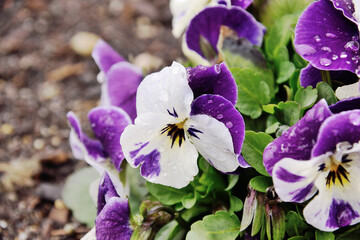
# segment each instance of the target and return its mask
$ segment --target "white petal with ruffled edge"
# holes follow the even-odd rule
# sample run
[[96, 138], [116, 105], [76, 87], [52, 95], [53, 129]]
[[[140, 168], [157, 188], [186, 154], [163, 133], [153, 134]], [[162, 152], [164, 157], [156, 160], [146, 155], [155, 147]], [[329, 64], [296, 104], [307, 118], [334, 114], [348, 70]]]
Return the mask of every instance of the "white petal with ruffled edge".
[[186, 69], [181, 64], [174, 62], [170, 67], [166, 67], [159, 72], [153, 73], [144, 78], [143, 82], [139, 86], [137, 92], [136, 101], [137, 115], [150, 112], [156, 113], [172, 114], [183, 120], [189, 116], [191, 103], [193, 100], [193, 93], [188, 83]]
[[165, 131], [162, 135], [162, 130], [170, 124], [175, 124], [180, 122], [174, 117], [167, 114], [150, 113], [146, 113], [138, 116], [135, 121], [135, 125], [128, 126], [123, 133], [120, 140], [126, 159], [132, 167], [137, 167], [141, 164], [141, 175], [148, 181], [178, 188], [185, 187], [191, 181], [198, 172], [197, 161], [198, 154], [195, 147], [190, 142], [186, 135], [180, 146], [176, 141], [172, 147], [172, 140]]
[[319, 170], [319, 166], [324, 162], [324, 158], [326, 158], [329, 156], [321, 156], [308, 160], [297, 160], [289, 158], [285, 158], [276, 163], [274, 167], [272, 172], [273, 180], [276, 192], [283, 201], [290, 202], [303, 202], [309, 199], [316, 193], [317, 189], [314, 185], [314, 180], [322, 173]]
[[214, 167], [220, 171], [225, 172], [230, 172], [235, 171], [239, 164], [237, 158], [239, 157], [234, 153], [234, 149], [231, 135], [227, 127], [221, 122], [207, 115], [200, 114], [191, 116], [189, 120], [186, 123], [186, 127], [188, 134], [191, 129], [195, 129], [194, 133], [196, 136], [189, 134], [190, 139], [194, 144], [196, 148], [205, 159], [211, 163]]

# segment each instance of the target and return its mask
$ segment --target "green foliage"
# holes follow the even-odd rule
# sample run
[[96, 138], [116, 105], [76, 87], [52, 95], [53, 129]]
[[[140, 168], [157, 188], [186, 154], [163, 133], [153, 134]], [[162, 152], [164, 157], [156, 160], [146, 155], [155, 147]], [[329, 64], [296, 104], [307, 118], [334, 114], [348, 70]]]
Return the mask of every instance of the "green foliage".
[[203, 220], [198, 221], [191, 225], [191, 229], [186, 236], [186, 240], [234, 240], [239, 234], [240, 222], [238, 218], [235, 214], [231, 214], [223, 211], [219, 211], [214, 214], [204, 217]]
[[273, 185], [272, 179], [271, 177], [261, 176], [257, 176], [253, 178], [252, 178], [249, 183], [251, 187], [255, 189], [256, 191], [266, 193], [266, 189], [271, 186]]
[[262, 112], [262, 106], [269, 103], [272, 97], [270, 88], [269, 83], [272, 80], [266, 81], [263, 75], [248, 69], [234, 68], [230, 68], [231, 71], [236, 81], [238, 88], [238, 100], [236, 104], [236, 108], [238, 108], [240, 112], [254, 119], [259, 117]]
[[173, 205], [177, 203], [181, 203], [183, 198], [187, 198], [188, 193], [191, 193], [193, 190], [191, 186], [189, 185], [183, 188], [179, 189], [149, 182], [146, 182], [147, 189], [149, 190], [150, 194], [156, 198], [162, 203], [166, 205]]
[[228, 183], [229, 181], [227, 188], [226, 186], [225, 191], [229, 191], [235, 186], [239, 179], [239, 175], [228, 175]]
[[294, 100], [300, 104], [301, 108], [302, 109], [306, 109], [312, 107], [316, 101], [318, 97], [318, 93], [317, 89], [314, 89], [310, 86], [306, 87], [308, 88], [302, 88], [304, 87], [299, 88], [295, 95]]
[[70, 175], [66, 180], [62, 193], [62, 197], [66, 206], [72, 210], [74, 216], [78, 221], [86, 224], [90, 227], [94, 226], [95, 222], [96, 214], [96, 207], [94, 201], [91, 197], [89, 191], [90, 186], [93, 181], [99, 178], [98, 172], [91, 167], [87, 167], [76, 171]]
[[133, 168], [129, 166], [127, 166], [125, 170], [126, 176], [126, 180], [130, 185], [130, 190], [131, 188], [129, 199], [129, 203], [132, 214], [135, 214], [139, 212], [139, 207], [141, 202], [148, 193], [148, 191], [146, 187], [146, 182], [142, 176], [140, 174], [140, 168]]
[[291, 101], [286, 101], [288, 102], [281, 102], [275, 107], [274, 108], [274, 114], [280, 123], [290, 126], [294, 125], [300, 118], [301, 111], [301, 107], [299, 103]]
[[293, 63], [288, 61], [284, 61], [279, 63], [279, 68], [278, 66], [277, 73], [278, 75], [276, 81], [279, 84], [281, 84], [289, 80], [290, 78], [293, 74], [295, 70], [295, 67]]
[[230, 194], [229, 193], [230, 205], [229, 211], [230, 213], [237, 212], [241, 211], [243, 207], [243, 203], [242, 200], [237, 197]]
[[318, 240], [335, 240], [335, 235], [331, 232], [325, 232], [318, 230], [316, 230], [315, 233], [315, 239]]
[[317, 84], [316, 88], [318, 91], [318, 100], [322, 99], [323, 98], [327, 101], [328, 105], [329, 105], [333, 104], [337, 102], [337, 99], [334, 92], [330, 86], [326, 83], [325, 82], [321, 82]]
[[301, 216], [297, 213], [293, 211], [289, 211], [286, 216], [286, 232], [288, 236], [292, 237], [304, 235], [306, 230], [307, 230], [311, 227], [309, 225], [304, 222]]
[[242, 154], [245, 160], [262, 175], [269, 176], [263, 164], [263, 158], [262, 154], [264, 150], [264, 148], [274, 139], [269, 135], [267, 134], [262, 132], [256, 133], [252, 131], [246, 131], [245, 136], [245, 138], [242, 149]]
[[159, 230], [155, 237], [155, 240], [170, 240], [168, 239], [177, 240], [182, 240], [184, 237], [186, 233], [185, 229], [182, 228], [176, 220], [173, 220], [171, 221]]

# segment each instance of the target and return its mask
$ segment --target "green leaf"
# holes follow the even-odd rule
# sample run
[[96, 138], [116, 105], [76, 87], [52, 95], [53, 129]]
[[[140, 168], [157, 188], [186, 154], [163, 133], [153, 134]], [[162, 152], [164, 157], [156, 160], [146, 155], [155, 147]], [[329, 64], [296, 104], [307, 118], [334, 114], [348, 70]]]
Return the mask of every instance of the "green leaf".
[[296, 236], [303, 235], [306, 230], [309, 229], [310, 226], [304, 222], [298, 214], [299, 213], [297, 213], [293, 211], [289, 211], [286, 216], [286, 232], [288, 236]]
[[196, 198], [195, 194], [193, 193], [188, 193], [188, 194], [183, 197], [182, 197], [181, 201], [183, 205], [186, 209], [188, 209], [192, 208], [195, 204], [197, 199]]
[[[223, 190], [226, 186], [222, 176], [215, 170], [213, 166], [206, 161], [202, 156], [199, 160], [199, 166], [202, 171], [202, 173], [198, 181], [202, 186], [205, 190], [205, 195], [202, 195], [202, 197], [206, 197], [211, 191], [216, 190]], [[196, 190], [200, 189], [202, 188], [197, 187]]]
[[295, 94], [300, 87], [299, 74], [300, 76], [300, 70], [297, 69], [293, 74], [290, 79], [289, 84], [290, 87]]
[[269, 1], [265, 1], [265, 4], [261, 7], [260, 16], [261, 22], [267, 27], [269, 27], [278, 19], [285, 15], [300, 12], [302, 12], [311, 1], [309, 0], [273, 0]]
[[229, 199], [230, 197], [230, 205], [229, 212], [232, 213], [241, 211], [243, 207], [243, 203], [241, 199], [240, 199], [235, 196], [228, 194], [230, 195]]
[[280, 123], [290, 126], [294, 125], [300, 118], [301, 108], [299, 103], [291, 101], [286, 101], [288, 102], [280, 102], [277, 107], [274, 108], [276, 118], [277, 118]]
[[275, 122], [275, 123], [266, 128], [265, 133], [270, 134], [272, 134], [276, 132], [280, 125], [280, 124], [279, 122]]
[[294, 100], [299, 103], [302, 109], [306, 109], [312, 107], [316, 101], [318, 96], [318, 92], [317, 89], [314, 89], [310, 86], [306, 87], [308, 88], [302, 88], [304, 87], [299, 88], [295, 95]]
[[271, 186], [273, 185], [272, 179], [271, 177], [261, 176], [257, 176], [253, 178], [252, 178], [249, 183], [256, 191], [266, 193], [266, 189]]
[[239, 177], [239, 175], [228, 175], [228, 179], [229, 183], [228, 185], [225, 189], [225, 191], [229, 191], [230, 190], [235, 186], [238, 181]]
[[309, 239], [303, 236], [294, 236], [288, 239], [289, 240], [307, 240]]
[[252, 131], [246, 131], [245, 134], [245, 138], [242, 149], [242, 154], [245, 160], [257, 171], [263, 175], [268, 176], [270, 176], [265, 169], [264, 165], [263, 164], [263, 155], [264, 148], [274, 139], [269, 135], [267, 134], [262, 132], [256, 133]]
[[283, 61], [285, 62], [280, 62], [279, 67], [277, 71], [278, 78], [277, 76], [276, 82], [279, 84], [281, 84], [289, 80], [293, 73], [294, 73], [295, 69], [295, 67], [293, 63], [288, 61]]
[[323, 98], [327, 101], [328, 105], [329, 105], [333, 104], [337, 102], [337, 99], [334, 92], [330, 86], [327, 83], [323, 82], [319, 82], [316, 87], [316, 88], [318, 91], [318, 99], [322, 99]]
[[160, 229], [157, 233], [155, 237], [155, 240], [170, 240], [168, 239], [177, 240], [182, 240], [184, 237], [186, 233], [186, 231], [180, 226], [176, 220], [172, 220], [172, 221], [168, 223]]
[[130, 190], [129, 203], [131, 210], [132, 214], [135, 214], [139, 212], [139, 207], [141, 202], [148, 193], [148, 191], [146, 187], [146, 182], [142, 176], [140, 174], [140, 168], [133, 168], [129, 166], [127, 166], [125, 170], [126, 174], [126, 180], [129, 184], [130, 186]]
[[231, 71], [236, 81], [238, 88], [238, 100], [236, 106], [242, 114], [249, 116], [254, 119], [259, 117], [262, 112], [262, 105], [268, 104], [271, 99], [271, 93], [270, 88], [268, 83], [264, 81], [263, 75], [248, 69], [234, 68], [230, 68]]
[[262, 107], [265, 112], [272, 114], [276, 113], [275, 112], [274, 108], [278, 105], [275, 104], [266, 104], [268, 105], [263, 105]]
[[315, 233], [315, 239], [318, 240], [335, 240], [335, 235], [331, 232], [325, 232], [318, 230], [316, 230]]
[[263, 202], [259, 202], [259, 198], [257, 198], [257, 202], [258, 200], [256, 207], [252, 224], [251, 232], [251, 236], [255, 236], [260, 230], [266, 228], [266, 226], [264, 226], [265, 220], [265, 206]]
[[240, 222], [238, 218], [235, 214], [231, 214], [223, 211], [219, 211], [214, 214], [204, 217], [203, 220], [198, 221], [191, 225], [191, 229], [186, 236], [186, 240], [235, 240], [239, 234]]
[[293, 14], [291, 15], [287, 15], [280, 17], [282, 18], [277, 18], [275, 24], [270, 28], [268, 32], [265, 36], [265, 52], [267, 56], [270, 60], [276, 60], [280, 51], [282, 47], [287, 46], [291, 38], [291, 26], [295, 24], [298, 20], [299, 14]]
[[146, 182], [146, 185], [151, 195], [153, 196], [165, 205], [171, 205], [175, 204], [180, 203], [182, 202], [182, 198], [189, 194], [193, 192], [191, 185], [189, 185], [183, 188], [179, 189], [149, 182]]
[[72, 210], [74, 216], [78, 221], [86, 224], [90, 227], [94, 226], [96, 215], [96, 206], [92, 198], [90, 197], [89, 190], [90, 185], [95, 179], [99, 178], [98, 172], [92, 167], [87, 167], [76, 171], [73, 173], [66, 179], [64, 187], [62, 191], [62, 197], [66, 206]]

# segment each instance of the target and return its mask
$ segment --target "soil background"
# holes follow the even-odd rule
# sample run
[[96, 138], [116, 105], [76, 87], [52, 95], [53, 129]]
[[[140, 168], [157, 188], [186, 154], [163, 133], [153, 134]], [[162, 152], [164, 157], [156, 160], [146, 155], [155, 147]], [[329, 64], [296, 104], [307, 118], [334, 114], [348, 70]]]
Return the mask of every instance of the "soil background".
[[158, 69], [181, 57], [180, 42], [171, 35], [171, 15], [167, 0], [0, 0], [0, 239], [6, 240], [45, 239], [79, 239], [90, 229], [75, 220], [61, 199], [61, 191], [66, 177], [76, 169], [86, 166], [86, 162], [74, 160], [68, 143], [69, 127], [66, 118], [67, 111], [74, 111], [79, 117], [85, 128], [89, 130], [86, 114], [93, 107], [97, 106], [100, 95], [100, 86], [95, 77], [99, 70], [90, 56], [80, 56], [69, 46], [69, 42], [76, 33], [83, 31], [95, 33], [106, 41], [128, 60], [142, 66], [146, 66], [151, 71]]

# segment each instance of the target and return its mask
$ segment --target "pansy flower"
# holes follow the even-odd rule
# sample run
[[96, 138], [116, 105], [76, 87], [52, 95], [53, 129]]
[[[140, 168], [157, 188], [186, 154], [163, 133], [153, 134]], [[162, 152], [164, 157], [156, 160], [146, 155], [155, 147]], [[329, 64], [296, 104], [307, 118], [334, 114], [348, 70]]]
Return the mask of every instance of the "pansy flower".
[[360, 9], [360, 2], [357, 0], [319, 0], [311, 4], [303, 13], [300, 17], [295, 30], [295, 36], [294, 43], [296, 51], [314, 67], [323, 70], [347, 70], [359, 75], [360, 67], [360, 49], [359, 39]]
[[128, 198], [121, 198], [118, 193], [110, 177], [105, 173], [102, 178], [100, 182], [98, 194], [97, 209], [98, 214], [95, 221], [96, 235], [96, 240], [129, 240], [133, 232], [132, 227], [130, 223], [130, 211]]
[[218, 55], [221, 48], [224, 37], [230, 36], [234, 36], [237, 38], [246, 38], [252, 45], [261, 46], [265, 30], [265, 27], [255, 19], [252, 15], [242, 8], [237, 6], [228, 6], [220, 4], [220, 5], [206, 8], [197, 14], [191, 21], [186, 31], [185, 38], [183, 44], [183, 51], [186, 56], [193, 61], [208, 65], [218, 61]]
[[142, 80], [142, 71], [134, 65], [124, 60], [124, 58], [120, 55], [109, 45], [104, 41], [100, 39], [96, 44], [93, 50], [92, 55], [100, 70], [98, 77], [98, 81], [102, 84], [101, 99], [101, 106], [115, 106], [120, 107], [129, 114], [130, 118], [134, 120], [136, 116], [136, 100], [135, 102], [137, 88]]
[[241, 7], [245, 9], [251, 4], [253, 0], [198, 0], [194, 1], [190, 0], [170, 0], [170, 9], [173, 16], [172, 24], [173, 28], [172, 32], [175, 37], [179, 38], [188, 26], [192, 18], [207, 6], [215, 6], [220, 4], [237, 6]]
[[234, 106], [237, 98], [237, 90], [235, 82], [225, 64], [208, 67], [199, 66], [193, 69], [185, 69], [181, 64], [174, 62], [171, 67], [167, 67], [159, 72], [148, 75], [139, 86], [136, 99], [137, 117], [134, 124], [127, 127], [122, 134], [120, 142], [127, 161], [133, 167], [140, 167], [140, 173], [148, 181], [178, 188], [184, 187], [191, 181], [198, 172], [197, 160], [198, 152], [217, 169], [223, 172], [233, 172], [240, 164], [238, 160], [244, 136], [244, 120]]
[[342, 227], [360, 222], [360, 186], [358, 180], [360, 172], [360, 112], [359, 108], [360, 98], [354, 98], [341, 101], [329, 107], [323, 98], [316, 104], [299, 121], [266, 147], [263, 154], [266, 170], [272, 175], [276, 192], [282, 200], [292, 202], [303, 202], [308, 200], [318, 193], [307, 205], [304, 209], [304, 217], [308, 223], [323, 231], [333, 231]]

